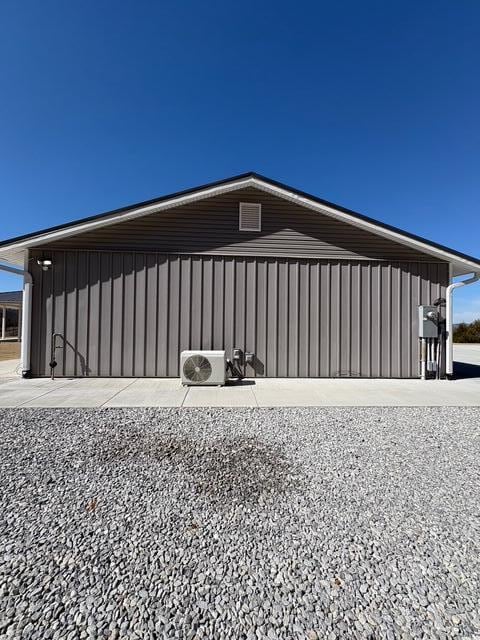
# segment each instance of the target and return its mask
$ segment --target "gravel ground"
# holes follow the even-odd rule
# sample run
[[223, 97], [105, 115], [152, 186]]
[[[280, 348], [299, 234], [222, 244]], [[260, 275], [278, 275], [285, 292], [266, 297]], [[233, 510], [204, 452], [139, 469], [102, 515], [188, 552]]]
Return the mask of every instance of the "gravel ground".
[[328, 409], [160, 410], [144, 409], [64, 410], [4, 410], [0, 416], [0, 638], [129, 639], [177, 638], [252, 639], [417, 638], [480, 638], [480, 516], [480, 410], [475, 408], [415, 409]]

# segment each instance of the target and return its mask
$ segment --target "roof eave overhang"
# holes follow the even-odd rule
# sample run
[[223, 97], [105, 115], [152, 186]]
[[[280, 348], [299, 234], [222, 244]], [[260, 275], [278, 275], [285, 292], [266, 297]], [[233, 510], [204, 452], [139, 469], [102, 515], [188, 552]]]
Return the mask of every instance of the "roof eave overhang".
[[451, 264], [453, 276], [480, 271], [480, 263], [474, 262], [443, 249], [404, 234], [400, 231], [377, 224], [372, 220], [358, 216], [302, 193], [291, 190], [277, 183], [268, 181], [254, 175], [250, 175], [208, 186], [137, 206], [118, 212], [88, 219], [63, 227], [56, 228], [6, 244], [0, 248], [0, 260], [19, 265], [23, 265], [26, 250], [99, 228], [141, 217], [241, 189], [252, 187], [293, 202], [307, 208], [407, 246]]

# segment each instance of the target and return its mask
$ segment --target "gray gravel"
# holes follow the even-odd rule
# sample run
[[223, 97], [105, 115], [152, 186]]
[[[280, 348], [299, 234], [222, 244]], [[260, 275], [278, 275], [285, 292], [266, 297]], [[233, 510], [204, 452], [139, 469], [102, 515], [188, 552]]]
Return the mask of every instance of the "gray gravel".
[[4, 410], [0, 417], [0, 638], [76, 639], [237, 638], [301, 639], [368, 638], [480, 638], [480, 514], [480, 409], [470, 408], [419, 409], [329, 409], [155, 410], [151, 409], [61, 410]]

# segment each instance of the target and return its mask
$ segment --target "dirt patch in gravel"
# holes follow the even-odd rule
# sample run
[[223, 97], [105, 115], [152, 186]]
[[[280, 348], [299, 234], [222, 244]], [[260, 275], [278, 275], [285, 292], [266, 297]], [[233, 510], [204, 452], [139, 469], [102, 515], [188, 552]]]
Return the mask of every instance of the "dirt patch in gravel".
[[129, 465], [159, 465], [173, 474], [182, 474], [197, 494], [203, 494], [212, 500], [227, 502], [232, 500], [249, 501], [257, 501], [261, 496], [283, 493], [298, 488], [304, 479], [300, 467], [286, 458], [280, 446], [276, 446], [254, 437], [223, 438], [214, 440], [200, 440], [191, 438], [157, 437], [141, 432], [129, 435], [129, 440], [106, 440], [97, 452], [97, 459], [101, 464], [112, 465], [124, 464]]

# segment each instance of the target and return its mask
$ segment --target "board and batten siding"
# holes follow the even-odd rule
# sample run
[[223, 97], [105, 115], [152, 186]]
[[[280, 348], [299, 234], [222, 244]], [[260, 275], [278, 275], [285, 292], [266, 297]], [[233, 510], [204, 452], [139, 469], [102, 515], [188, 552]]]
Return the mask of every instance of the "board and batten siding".
[[228, 357], [235, 346], [256, 355], [253, 367], [246, 366], [247, 376], [292, 377], [360, 376], [365, 377], [417, 377], [418, 370], [417, 305], [432, 303], [436, 297], [444, 296], [448, 278], [448, 265], [443, 263], [305, 259], [271, 257], [168, 255], [151, 252], [91, 251], [50, 251], [54, 267], [44, 273], [32, 258], [33, 287], [32, 374], [50, 375], [51, 337], [54, 331], [64, 336], [56, 356], [56, 376], [179, 376], [179, 353], [185, 349], [226, 349]]
[[[331, 259], [354, 259], [435, 262], [435, 258], [406, 246], [365, 230], [354, 224], [348, 224], [290, 201], [270, 195], [257, 189], [250, 188], [210, 198], [131, 220], [117, 223], [56, 241], [48, 246], [52, 249], [73, 249], [147, 251], [176, 254], [191, 254], [301, 257]], [[261, 203], [261, 231], [239, 231], [239, 206], [239, 202]]]

